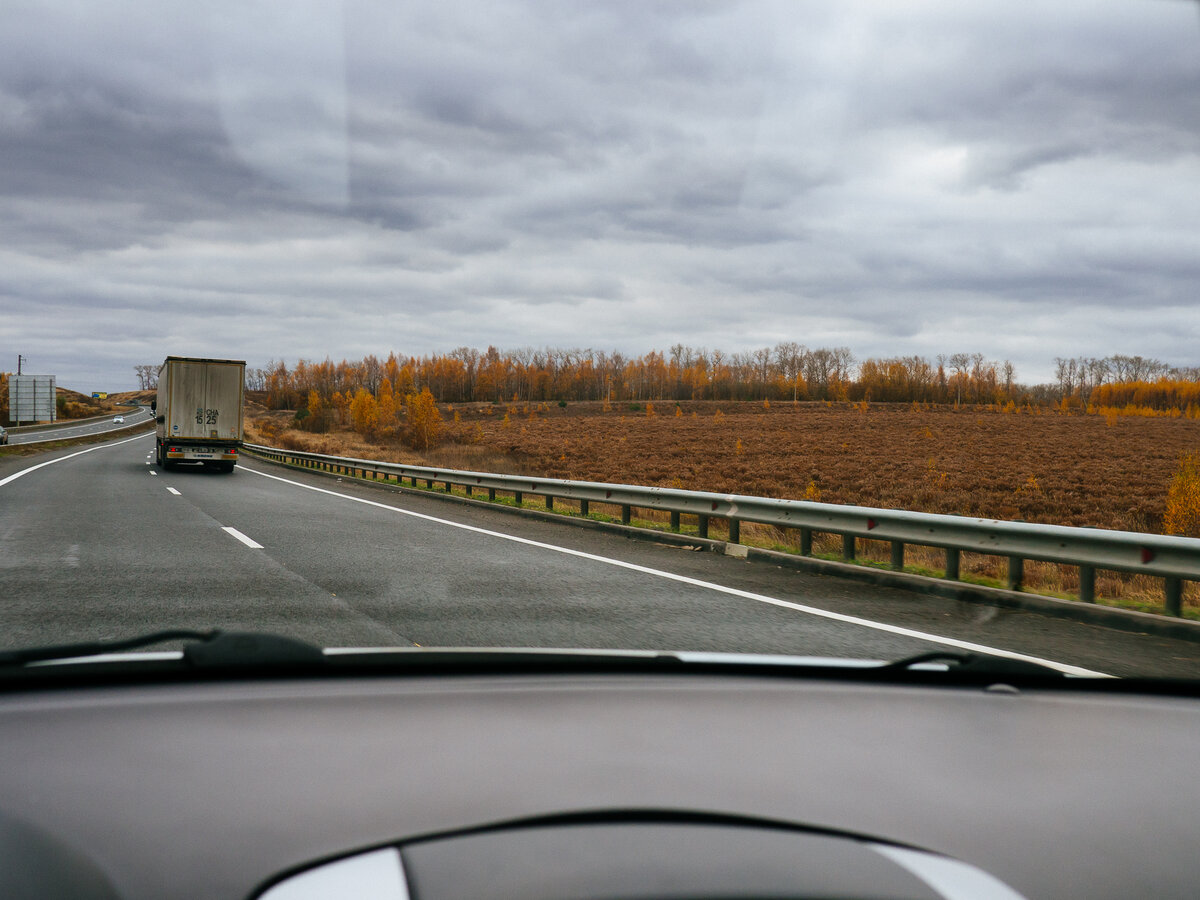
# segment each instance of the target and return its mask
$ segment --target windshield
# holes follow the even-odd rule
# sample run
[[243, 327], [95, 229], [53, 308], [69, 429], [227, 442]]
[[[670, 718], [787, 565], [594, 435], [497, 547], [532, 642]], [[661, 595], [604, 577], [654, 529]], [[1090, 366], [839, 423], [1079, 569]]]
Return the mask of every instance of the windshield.
[[884, 660], [949, 649], [1024, 659], [1075, 673], [1200, 678], [1200, 317], [1195, 314], [1200, 197], [1200, 15], [1194, 2], [958, 3], [337, 2], [169, 4], [9, 3], [0, 37], [0, 235], [0, 649], [183, 628], [269, 631], [329, 647], [494, 647], [664, 650]]

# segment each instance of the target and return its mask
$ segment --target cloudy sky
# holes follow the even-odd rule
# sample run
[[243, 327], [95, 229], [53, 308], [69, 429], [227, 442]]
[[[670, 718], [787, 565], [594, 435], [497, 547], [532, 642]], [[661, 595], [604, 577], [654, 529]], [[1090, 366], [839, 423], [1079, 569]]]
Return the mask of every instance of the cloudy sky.
[[14, 370], [18, 353], [66, 387], [118, 390], [135, 386], [132, 366], [176, 354], [267, 360], [442, 352], [464, 345], [590, 347], [633, 354], [681, 343], [737, 351], [791, 341], [872, 356], [973, 352], [1014, 361], [1021, 381], [1050, 380], [1054, 356], [1142, 354], [1180, 365], [1200, 365], [1200, 14], [1189, 0], [998, 2], [593, 2], [473, 0], [426, 2], [31, 2], [6, 0], [0, 32], [0, 370]]

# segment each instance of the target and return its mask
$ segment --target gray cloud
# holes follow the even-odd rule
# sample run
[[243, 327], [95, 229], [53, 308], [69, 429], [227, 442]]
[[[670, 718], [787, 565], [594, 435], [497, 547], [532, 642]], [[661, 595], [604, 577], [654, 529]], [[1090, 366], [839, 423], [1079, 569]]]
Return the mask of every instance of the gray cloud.
[[557, 2], [379, 4], [363, 0], [183, 5], [131, 1], [98, 7], [34, 5], [8, 11], [0, 42], [0, 360], [21, 352], [68, 384], [128, 387], [133, 365], [178, 352], [266, 359], [439, 351], [462, 345], [608, 346], [634, 353], [679, 342], [735, 350], [786, 340], [852, 347], [860, 357], [969, 349], [1016, 361], [1022, 378], [1048, 378], [1053, 356], [1129, 352], [1195, 364], [1200, 324], [1195, 308], [1200, 192], [1200, 23], [1192, 4], [1165, 2], [906, 4], [747, 2], [562, 4]]

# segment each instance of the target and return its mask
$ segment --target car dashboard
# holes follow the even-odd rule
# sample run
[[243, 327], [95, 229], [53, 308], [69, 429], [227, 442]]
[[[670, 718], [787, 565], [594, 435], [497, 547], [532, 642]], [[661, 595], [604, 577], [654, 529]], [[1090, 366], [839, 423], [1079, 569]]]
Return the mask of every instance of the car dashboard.
[[0, 892], [7, 896], [265, 898], [338, 897], [717, 898], [741, 897], [838, 898], [1193, 897], [1200, 878], [1200, 789], [1189, 775], [1200, 733], [1200, 707], [1193, 697], [1074, 687], [1026, 687], [1003, 683], [959, 686], [706, 674], [536, 673], [249, 678], [45, 685], [0, 693]]

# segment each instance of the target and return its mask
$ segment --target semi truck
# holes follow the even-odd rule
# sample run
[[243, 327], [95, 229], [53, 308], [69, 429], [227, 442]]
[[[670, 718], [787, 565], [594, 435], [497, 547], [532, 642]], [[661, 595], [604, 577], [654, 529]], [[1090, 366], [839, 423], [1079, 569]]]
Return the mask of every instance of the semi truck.
[[168, 471], [181, 463], [194, 463], [228, 473], [234, 470], [243, 438], [244, 382], [245, 361], [168, 356], [158, 371], [157, 396], [150, 404], [156, 423], [156, 447], [158, 464]]

